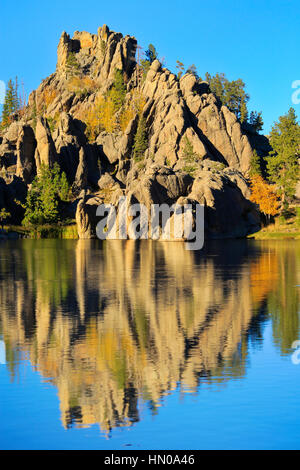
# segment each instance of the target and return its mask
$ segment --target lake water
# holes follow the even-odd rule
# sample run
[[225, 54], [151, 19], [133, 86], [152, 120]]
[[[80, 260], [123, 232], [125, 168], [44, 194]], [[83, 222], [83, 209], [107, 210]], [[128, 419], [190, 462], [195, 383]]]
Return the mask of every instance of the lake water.
[[118, 241], [28, 240], [0, 242], [0, 449], [254, 449], [300, 449], [300, 355], [291, 345], [300, 338], [299, 323], [300, 273], [300, 242], [239, 240], [210, 243], [200, 252], [185, 251], [184, 243]]

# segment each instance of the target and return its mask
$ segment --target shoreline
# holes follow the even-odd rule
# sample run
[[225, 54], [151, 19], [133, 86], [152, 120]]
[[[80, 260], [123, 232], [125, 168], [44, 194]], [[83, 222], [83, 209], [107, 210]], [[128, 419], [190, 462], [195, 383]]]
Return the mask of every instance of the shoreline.
[[251, 239], [260, 240], [300, 240], [300, 228], [296, 227], [292, 227], [288, 228], [280, 227], [276, 228], [273, 226], [269, 226], [271, 227], [264, 228], [258, 232], [255, 233], [248, 236], [247, 238]]
[[[13, 239], [79, 239], [79, 237], [76, 222], [75, 221], [65, 225], [61, 224], [49, 224], [33, 227], [25, 227], [18, 225], [4, 225], [4, 230], [0, 229], [0, 240]], [[278, 226], [272, 225], [265, 227], [259, 231], [245, 236], [244, 239], [265, 240], [300, 240], [300, 227], [293, 225], [289, 226]]]
[[79, 239], [76, 222], [70, 224], [64, 225], [55, 224], [51, 225], [44, 225], [30, 228], [21, 226], [9, 225], [4, 226], [4, 230], [0, 230], [0, 239], [55, 239]]

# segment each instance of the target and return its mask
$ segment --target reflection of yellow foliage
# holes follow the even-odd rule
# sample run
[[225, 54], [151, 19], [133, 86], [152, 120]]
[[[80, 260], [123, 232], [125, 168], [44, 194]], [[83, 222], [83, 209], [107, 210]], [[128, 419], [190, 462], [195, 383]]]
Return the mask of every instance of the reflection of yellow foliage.
[[259, 303], [264, 300], [267, 295], [274, 289], [275, 282], [278, 278], [278, 262], [276, 254], [272, 253], [265, 253], [261, 256], [257, 262], [251, 264], [250, 269], [251, 289], [252, 299], [255, 304]]

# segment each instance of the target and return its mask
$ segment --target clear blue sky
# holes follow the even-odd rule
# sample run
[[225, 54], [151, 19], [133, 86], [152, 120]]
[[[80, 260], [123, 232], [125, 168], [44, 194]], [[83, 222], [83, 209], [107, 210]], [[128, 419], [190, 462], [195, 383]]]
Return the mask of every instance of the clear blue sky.
[[176, 59], [180, 60], [187, 66], [193, 63], [197, 66], [199, 74], [225, 72], [229, 79], [241, 78], [246, 82], [247, 90], [251, 97], [249, 109], [262, 110], [265, 123], [264, 132], [268, 132], [273, 122], [291, 106], [294, 106], [299, 116], [300, 105], [292, 104], [292, 82], [300, 79], [300, 27], [300, 0], [175, 0], [171, 1], [159, 0], [144, 1], [130, 0], [123, 1], [119, 0], [106, 1], [92, 0], [54, 0], [47, 2], [32, 0], [12, 2], [8, 0], [1, 0], [0, 38], [2, 46], [1, 57], [0, 80], [7, 82], [10, 77], [18, 76], [24, 83], [27, 93], [37, 87], [40, 81], [55, 70], [57, 44], [63, 29], [72, 35], [75, 30], [83, 30], [96, 33], [98, 27], [105, 23], [113, 30], [135, 36], [142, 48], [153, 42], [161, 56], [165, 58], [166, 66], [175, 72]]

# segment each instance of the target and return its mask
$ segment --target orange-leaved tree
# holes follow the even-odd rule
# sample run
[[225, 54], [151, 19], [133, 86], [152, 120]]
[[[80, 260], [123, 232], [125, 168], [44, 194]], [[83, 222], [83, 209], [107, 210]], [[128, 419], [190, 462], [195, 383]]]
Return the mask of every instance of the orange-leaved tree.
[[261, 212], [264, 213], [270, 220], [270, 216], [276, 216], [279, 212], [280, 204], [279, 197], [273, 185], [268, 184], [261, 175], [253, 175], [250, 181], [251, 195], [250, 199], [259, 206]]

